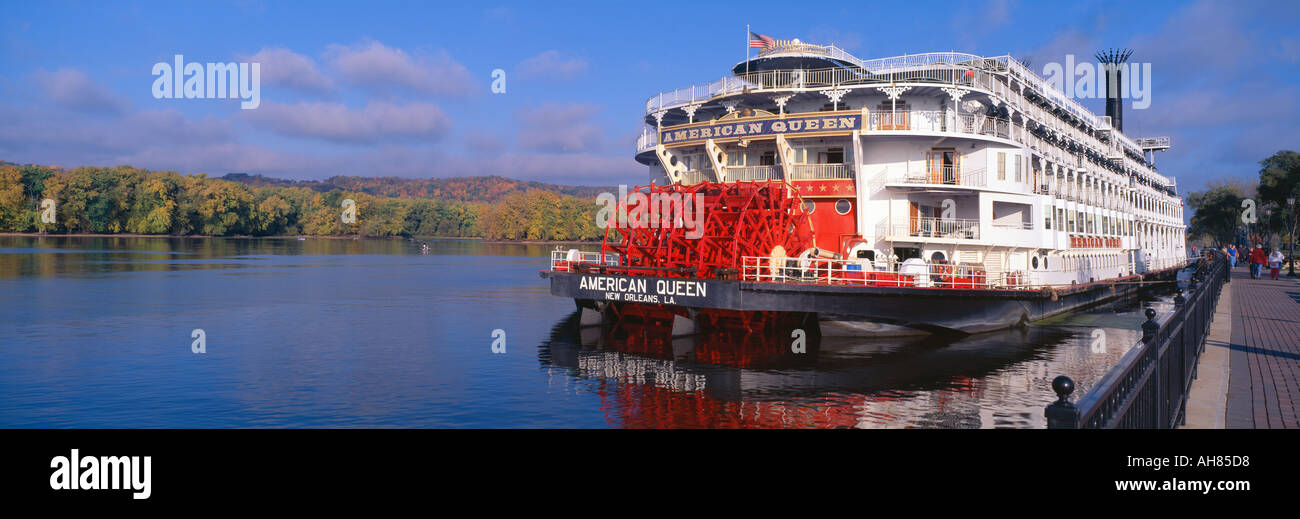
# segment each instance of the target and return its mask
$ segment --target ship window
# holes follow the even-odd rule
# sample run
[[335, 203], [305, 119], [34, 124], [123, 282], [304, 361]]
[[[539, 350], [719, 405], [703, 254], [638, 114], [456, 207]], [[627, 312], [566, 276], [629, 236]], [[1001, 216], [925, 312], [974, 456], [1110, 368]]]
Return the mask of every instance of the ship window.
[[844, 152], [843, 148], [829, 148], [825, 155], [825, 163], [830, 164], [844, 164]]
[[835, 106], [831, 103], [827, 103], [825, 104], [824, 104], [820, 111], [833, 111]]
[[803, 205], [805, 210], [808, 214], [812, 214], [815, 210], [816, 206], [813, 200], [804, 200]]
[[1038, 256], [1034, 255], [1032, 259], [1032, 268], [1037, 269], [1039, 268], [1039, 260]]
[[760, 156], [759, 165], [766, 166], [770, 166], [775, 165], [775, 151], [764, 151]]
[[1019, 183], [1024, 181], [1021, 169], [1021, 163], [1019, 155], [1014, 155], [1014, 168], [1015, 182]]
[[909, 106], [905, 100], [900, 99], [895, 103], [886, 101], [881, 103], [878, 108], [877, 130], [908, 130], [910, 127]]
[[920, 249], [913, 247], [894, 247], [894, 254], [898, 262], [906, 261], [908, 259], [920, 257]]
[[937, 263], [944, 262], [946, 258], [942, 252], [937, 251], [932, 254], [931, 259], [931, 263]]
[[858, 259], [866, 259], [870, 261], [874, 261], [874, 250], [859, 250], [856, 254]]
[[839, 199], [835, 205], [835, 209], [838, 214], [843, 215], [847, 214], [851, 211], [852, 207], [851, 202], [846, 199]]
[[997, 159], [997, 179], [1000, 181], [1006, 181], [1006, 152], [998, 152]]

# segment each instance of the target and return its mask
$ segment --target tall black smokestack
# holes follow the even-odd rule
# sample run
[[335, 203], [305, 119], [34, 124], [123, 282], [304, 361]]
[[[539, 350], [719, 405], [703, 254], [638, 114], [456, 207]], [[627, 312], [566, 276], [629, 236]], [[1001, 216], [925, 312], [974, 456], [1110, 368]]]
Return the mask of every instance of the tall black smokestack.
[[1122, 65], [1128, 60], [1132, 53], [1132, 49], [1110, 49], [1096, 52], [1096, 57], [1100, 63], [1104, 65], [1106, 94], [1106, 115], [1110, 117], [1112, 125], [1118, 131], [1123, 131], [1122, 116], [1122, 100], [1120, 96], [1122, 81]]

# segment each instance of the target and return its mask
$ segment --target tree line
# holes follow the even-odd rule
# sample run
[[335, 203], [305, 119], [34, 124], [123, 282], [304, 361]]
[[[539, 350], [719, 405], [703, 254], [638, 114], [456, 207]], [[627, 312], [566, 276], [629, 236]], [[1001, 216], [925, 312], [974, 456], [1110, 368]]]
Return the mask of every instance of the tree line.
[[496, 202], [513, 193], [540, 190], [593, 199], [600, 193], [614, 191], [613, 187], [572, 186], [521, 180], [495, 176], [431, 178], [426, 179], [391, 177], [334, 176], [323, 180], [291, 180], [241, 173], [229, 173], [219, 178], [245, 184], [254, 187], [276, 186], [287, 187], [306, 187], [322, 193], [336, 189], [387, 197], [431, 198], [471, 202], [478, 201]]
[[[426, 196], [386, 196], [335, 187], [325, 190], [283, 181], [253, 185], [199, 174], [184, 175], [171, 171], [152, 171], [128, 167], [82, 167], [70, 170], [52, 167], [3, 163], [0, 167], [0, 232], [24, 232], [236, 236], [320, 235], [378, 237], [470, 237], [507, 240], [599, 240], [604, 233], [594, 225], [597, 208], [593, 197], [581, 197], [531, 186], [513, 190], [520, 181], [506, 180], [514, 184], [498, 200], [457, 200]], [[356, 221], [343, 221], [344, 199], [355, 202]], [[491, 192], [484, 182], [461, 182]], [[42, 204], [47, 198], [55, 203], [52, 211]], [[399, 185], [389, 179], [383, 185]]]
[[1212, 182], [1205, 191], [1188, 193], [1186, 205], [1194, 210], [1188, 226], [1189, 240], [1205, 245], [1224, 246], [1231, 243], [1238, 245], [1261, 243], [1275, 247], [1289, 245], [1300, 221], [1296, 214], [1300, 207], [1294, 207], [1289, 201], [1300, 197], [1300, 153], [1284, 149], [1261, 161], [1258, 179], [1228, 179]]

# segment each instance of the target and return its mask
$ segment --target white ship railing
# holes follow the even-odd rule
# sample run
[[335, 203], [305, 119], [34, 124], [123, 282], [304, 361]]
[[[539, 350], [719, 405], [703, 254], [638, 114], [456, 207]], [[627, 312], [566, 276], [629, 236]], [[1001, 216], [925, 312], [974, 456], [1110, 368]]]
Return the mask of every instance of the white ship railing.
[[886, 220], [877, 225], [877, 236], [886, 237], [908, 237], [962, 239], [980, 240], [980, 221], [976, 219], [919, 217], [901, 221], [895, 221], [892, 225]]
[[[868, 286], [980, 289], [1036, 290], [1048, 287], [1067, 287], [1075, 284], [1032, 283], [1028, 272], [1021, 270], [989, 273], [984, 265], [910, 260], [905, 262], [856, 259], [839, 259], [784, 257], [748, 257], [742, 257], [741, 280], [754, 282], [822, 284]], [[576, 272], [579, 265], [618, 267], [620, 262], [618, 254], [557, 249], [551, 252], [550, 269], [557, 272]], [[1197, 257], [1169, 257], [1145, 261], [1147, 272], [1184, 267], [1196, 261]], [[1069, 273], [1087, 277], [1092, 267], [1057, 267], [1049, 269], [1035, 269], [1032, 274], [1039, 276], [1051, 273]]]
[[870, 72], [883, 72], [909, 68], [933, 66], [982, 63], [983, 57], [967, 53], [941, 52], [914, 54], [866, 60], [861, 59], [834, 45], [820, 45], [804, 43], [778, 42], [776, 48], [760, 52], [757, 56], [762, 57], [792, 52], [817, 54], [848, 62]]
[[897, 287], [911, 287], [973, 289], [1013, 289], [1020, 290], [1033, 288], [1026, 274], [1020, 270], [989, 274], [982, 265], [956, 264], [937, 262], [930, 263], [913, 261], [895, 264], [890, 268], [867, 260], [774, 257], [743, 257], [740, 280], [754, 282], [792, 283]]
[[1034, 229], [1034, 225], [1032, 221], [999, 222], [995, 220], [991, 225], [996, 228], [1023, 230], [1030, 230]]
[[688, 170], [682, 173], [683, 177], [682, 185], [693, 185], [705, 182], [712, 182], [714, 179], [711, 171]]
[[659, 144], [659, 134], [657, 130], [642, 134], [637, 140], [637, 152], [639, 153], [653, 149]]
[[726, 168], [726, 180], [731, 181], [746, 181], [779, 180], [781, 177], [779, 170], [776, 166], [742, 166], [732, 167], [730, 166]]
[[986, 187], [986, 181], [985, 168], [975, 168], [967, 170], [959, 166], [944, 166], [936, 167], [928, 166], [919, 171], [906, 173], [905, 175], [891, 178], [887, 177], [886, 183], [929, 185], [956, 185], [974, 187]]
[[[973, 289], [1040, 290], [1047, 288], [1066, 288], [1089, 283], [1087, 276], [1103, 270], [1124, 272], [1124, 266], [1102, 267], [1062, 267], [1033, 269], [1032, 274], [1040, 280], [1050, 275], [1069, 274], [1077, 279], [1067, 282], [1057, 276], [1059, 283], [1034, 282], [1030, 278], [1031, 272], [1018, 269], [989, 273], [983, 264], [955, 264], [944, 262], [922, 262], [918, 260], [879, 262], [862, 259], [836, 259], [785, 257], [743, 257], [740, 280], [757, 282], [902, 287]], [[1196, 258], [1168, 258], [1151, 262], [1147, 272], [1182, 267], [1193, 263]], [[1103, 284], [1109, 280], [1098, 280]]]
[[997, 136], [1003, 138], [1009, 138], [1011, 131], [1011, 122], [1005, 118], [987, 116], [982, 114], [965, 114], [932, 110], [906, 110], [892, 111], [882, 110], [869, 113], [867, 131], [923, 131], [960, 133]]
[[[984, 58], [970, 54], [946, 52], [916, 54], [862, 61], [832, 46], [828, 56], [857, 64], [860, 70], [838, 67], [818, 69], [799, 69], [756, 71], [728, 76], [712, 81], [660, 93], [647, 99], [646, 112], [650, 113], [709, 100], [715, 97], [751, 90], [830, 87], [845, 85], [909, 82], [933, 82], [977, 86], [993, 90], [993, 76], [987, 70], [1004, 68], [998, 58]], [[1030, 71], [1028, 75], [1038, 80], [1034, 84], [1047, 84]], [[1083, 114], [1088, 113], [1078, 106]]]
[[[953, 53], [934, 53], [886, 59], [898, 60], [890, 66], [877, 69], [855, 70], [846, 68], [794, 69], [757, 71], [728, 76], [706, 83], [694, 85], [660, 93], [647, 99], [646, 114], [693, 104], [705, 102], [717, 97], [748, 91], [782, 89], [823, 88], [850, 85], [920, 82], [970, 86], [992, 89], [993, 75], [978, 69], [980, 61], [970, 63], [966, 60], [956, 61], [956, 56], [972, 56]], [[904, 65], [906, 60], [914, 60], [914, 65]]]
[[799, 164], [793, 166], [790, 178], [799, 180], [820, 179], [853, 179], [852, 168], [847, 164]]
[[601, 266], [619, 266], [619, 257], [615, 254], [607, 254], [599, 252], [586, 252], [575, 249], [564, 250], [558, 249], [551, 251], [550, 262], [550, 270], [561, 272], [574, 272], [577, 265], [582, 264]]
[[1052, 101], [1066, 109], [1069, 113], [1095, 127], [1099, 126], [1100, 121], [1097, 116], [1053, 86], [1043, 78], [1010, 56], [1001, 56], [990, 59], [996, 60], [1007, 68], [1008, 72], [1025, 83], [1030, 85]]

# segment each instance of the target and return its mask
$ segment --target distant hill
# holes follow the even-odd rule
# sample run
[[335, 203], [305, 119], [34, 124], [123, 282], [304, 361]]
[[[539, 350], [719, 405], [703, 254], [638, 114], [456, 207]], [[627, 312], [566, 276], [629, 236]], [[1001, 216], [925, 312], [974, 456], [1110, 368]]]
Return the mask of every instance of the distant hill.
[[594, 198], [602, 192], [617, 192], [617, 188], [610, 186], [572, 186], [520, 180], [497, 176], [457, 177], [420, 179], [391, 177], [334, 176], [322, 181], [314, 180], [292, 180], [242, 173], [229, 173], [219, 178], [255, 187], [304, 187], [320, 192], [326, 192], [336, 189], [385, 197], [429, 198], [470, 202], [496, 202], [513, 193], [531, 190], [541, 190], [588, 199]]

